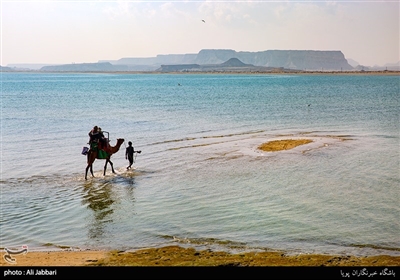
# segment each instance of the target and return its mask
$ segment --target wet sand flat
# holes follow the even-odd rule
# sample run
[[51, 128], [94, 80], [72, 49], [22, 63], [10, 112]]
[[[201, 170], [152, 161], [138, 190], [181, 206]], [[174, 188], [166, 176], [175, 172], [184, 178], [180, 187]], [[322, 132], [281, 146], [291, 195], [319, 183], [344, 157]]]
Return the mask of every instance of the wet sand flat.
[[319, 266], [400, 266], [400, 256], [390, 256], [386, 255], [374, 256], [346, 256], [314, 254], [308, 254], [288, 255], [283, 252], [276, 251], [266, 252], [246, 252], [233, 254], [225, 252], [206, 250], [199, 251], [193, 248], [185, 248], [178, 246], [165, 246], [167, 247], [142, 249], [135, 251], [69, 251], [29, 252], [25, 254], [11, 256], [16, 260], [13, 264], [6, 262], [4, 258], [1, 259], [1, 266], [101, 266], [311, 266], [309, 267]]

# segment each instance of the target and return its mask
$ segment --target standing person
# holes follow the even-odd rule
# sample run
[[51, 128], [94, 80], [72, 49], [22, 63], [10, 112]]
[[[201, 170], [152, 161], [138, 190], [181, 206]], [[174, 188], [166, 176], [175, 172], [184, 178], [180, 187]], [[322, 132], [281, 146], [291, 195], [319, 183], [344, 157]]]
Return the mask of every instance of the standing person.
[[127, 169], [128, 171], [131, 167], [134, 161], [134, 159], [133, 157], [135, 152], [137, 153], [141, 153], [141, 151], [135, 151], [131, 141], [128, 142], [128, 148], [127, 146], [126, 151], [125, 155], [127, 160], [128, 158], [129, 162], [129, 167], [128, 165]]

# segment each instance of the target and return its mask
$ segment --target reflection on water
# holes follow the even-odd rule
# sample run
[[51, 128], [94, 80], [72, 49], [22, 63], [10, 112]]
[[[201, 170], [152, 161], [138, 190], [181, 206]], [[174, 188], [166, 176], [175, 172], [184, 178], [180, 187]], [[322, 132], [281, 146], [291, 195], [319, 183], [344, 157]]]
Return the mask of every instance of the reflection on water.
[[93, 211], [94, 217], [89, 226], [89, 238], [93, 238], [96, 239], [102, 237], [104, 233], [104, 224], [112, 221], [112, 214], [114, 211], [112, 206], [115, 201], [112, 197], [112, 185], [108, 182], [100, 184], [90, 184], [83, 189], [84, 193], [82, 198], [82, 202], [84, 205], [87, 204], [87, 208], [91, 209]]
[[[116, 213], [123, 207], [124, 201], [130, 201], [131, 204], [135, 201], [134, 194], [135, 176], [124, 174], [124, 176], [116, 176], [113, 178], [102, 179], [98, 181], [87, 182], [83, 187], [82, 205], [86, 205], [86, 208], [92, 210], [93, 215], [93, 219], [88, 222], [88, 237], [91, 239], [100, 239], [107, 236], [107, 225], [115, 222], [114, 220], [119, 217], [120, 213]], [[121, 190], [121, 186], [124, 186], [122, 194]], [[130, 203], [130, 207], [132, 210], [132, 206]]]

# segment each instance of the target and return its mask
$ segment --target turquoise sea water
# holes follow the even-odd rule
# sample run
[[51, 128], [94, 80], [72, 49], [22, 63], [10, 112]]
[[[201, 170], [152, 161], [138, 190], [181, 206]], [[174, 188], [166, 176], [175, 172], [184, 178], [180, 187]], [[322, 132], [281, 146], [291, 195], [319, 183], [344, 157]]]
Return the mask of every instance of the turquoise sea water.
[[[67, 74], [1, 73], [1, 247], [20, 247], [26, 244], [32, 251], [64, 248], [81, 249], [112, 249], [127, 250], [176, 244], [229, 251], [246, 250], [283, 250], [289, 253], [325, 253], [367, 255], [385, 254], [400, 255], [400, 134], [400, 80], [398, 76], [338, 75], [123, 74]], [[81, 154], [82, 147], [87, 146], [89, 131], [95, 124], [108, 132], [113, 146], [119, 137], [125, 139], [119, 151], [111, 157], [116, 173], [112, 173], [109, 165], [103, 177], [104, 160], [94, 161], [95, 177], [85, 180], [86, 157]], [[311, 138], [312, 143], [286, 151], [267, 153], [256, 149], [261, 144], [273, 140]], [[125, 149], [129, 140], [140, 153], [135, 159], [135, 170], [126, 171]]]

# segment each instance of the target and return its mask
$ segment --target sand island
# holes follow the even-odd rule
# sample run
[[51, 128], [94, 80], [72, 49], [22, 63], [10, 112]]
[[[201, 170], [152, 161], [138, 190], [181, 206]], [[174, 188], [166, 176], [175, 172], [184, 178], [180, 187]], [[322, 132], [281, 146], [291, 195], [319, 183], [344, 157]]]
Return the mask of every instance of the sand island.
[[280, 151], [284, 150], [288, 150], [296, 147], [302, 145], [307, 144], [313, 142], [312, 140], [308, 139], [288, 139], [284, 140], [278, 140], [270, 141], [262, 144], [257, 148], [263, 151], [270, 152]]

